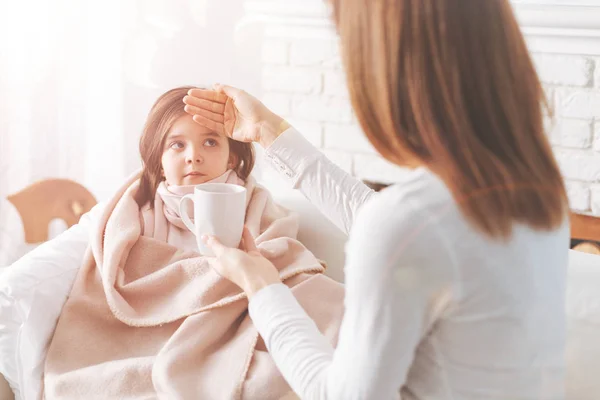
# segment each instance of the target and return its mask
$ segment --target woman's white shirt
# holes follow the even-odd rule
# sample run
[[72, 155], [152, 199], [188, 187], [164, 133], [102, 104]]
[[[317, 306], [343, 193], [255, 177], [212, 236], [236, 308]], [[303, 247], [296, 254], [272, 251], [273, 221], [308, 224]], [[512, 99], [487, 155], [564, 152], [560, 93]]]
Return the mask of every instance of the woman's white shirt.
[[272, 285], [258, 292], [250, 301], [250, 314], [278, 366], [294, 390], [304, 399], [396, 399], [440, 400], [453, 399], [516, 399], [564, 399], [565, 287], [569, 242], [568, 218], [561, 228], [551, 232], [540, 232], [516, 224], [511, 240], [504, 242], [491, 240], [474, 229], [465, 219], [444, 183], [426, 168], [416, 169], [392, 187], [376, 194], [338, 168], [294, 130], [290, 128], [265, 151], [273, 166], [340, 228], [350, 233], [346, 248], [345, 280], [346, 284], [345, 314], [336, 351], [319, 333], [285, 285]]

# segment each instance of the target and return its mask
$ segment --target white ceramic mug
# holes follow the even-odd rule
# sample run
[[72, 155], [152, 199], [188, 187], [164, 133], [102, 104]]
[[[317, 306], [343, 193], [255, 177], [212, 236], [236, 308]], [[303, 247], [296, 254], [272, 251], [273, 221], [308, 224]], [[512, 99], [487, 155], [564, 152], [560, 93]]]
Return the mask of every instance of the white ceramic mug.
[[[179, 205], [181, 218], [190, 231], [195, 234], [200, 254], [207, 256], [214, 256], [213, 252], [201, 241], [202, 235], [212, 235], [217, 237], [225, 246], [237, 248], [241, 240], [245, 220], [246, 202], [246, 187], [225, 183], [207, 183], [195, 186], [193, 194], [185, 195], [180, 201]], [[194, 222], [189, 215], [189, 202], [193, 202]]]

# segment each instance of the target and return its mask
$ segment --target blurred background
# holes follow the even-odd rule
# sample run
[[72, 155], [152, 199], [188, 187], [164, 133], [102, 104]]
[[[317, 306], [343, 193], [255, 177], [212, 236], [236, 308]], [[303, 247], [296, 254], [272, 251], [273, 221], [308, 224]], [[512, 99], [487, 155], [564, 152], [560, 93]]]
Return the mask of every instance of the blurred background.
[[[163, 92], [175, 86], [190, 84], [197, 85], [219, 81], [231, 82], [257, 91], [258, 58], [247, 55], [255, 54], [260, 49], [248, 47], [249, 32], [235, 33], [243, 17], [242, 0], [213, 1], [205, 0], [106, 0], [102, 1], [62, 0], [2, 1], [0, 8], [0, 196], [15, 192], [33, 181], [48, 177], [65, 177], [81, 182], [100, 199], [106, 198], [122, 180], [139, 166], [137, 143], [145, 117], [155, 99]], [[259, 45], [260, 41], [252, 40], [252, 45]]]
[[[329, 20], [329, 10], [322, 0], [0, 0], [0, 198], [16, 192], [33, 182], [50, 177], [68, 178], [83, 184], [100, 202], [109, 197], [125, 178], [139, 167], [138, 140], [148, 109], [162, 92], [179, 85], [208, 85], [218, 82], [236, 85], [263, 99], [272, 109], [289, 119], [303, 134], [343, 168], [360, 178], [389, 183], [398, 179], [404, 171], [379, 158], [364, 138], [355, 120], [348, 101], [335, 33]], [[580, 213], [600, 215], [600, 12], [600, 0], [513, 0], [517, 13], [556, 115], [555, 122], [548, 121], [548, 133], [565, 176], [573, 209]]]

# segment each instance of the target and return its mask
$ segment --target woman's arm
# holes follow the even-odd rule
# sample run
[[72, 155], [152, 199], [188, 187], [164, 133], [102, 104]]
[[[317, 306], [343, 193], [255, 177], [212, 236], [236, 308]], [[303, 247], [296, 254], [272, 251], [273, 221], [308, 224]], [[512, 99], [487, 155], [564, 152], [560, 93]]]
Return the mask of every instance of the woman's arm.
[[[39, 246], [5, 269], [0, 276], [0, 351], [0, 372], [13, 388], [19, 387], [20, 395], [16, 398], [30, 398], [24, 393], [37, 392], [41, 389], [36, 387], [41, 381], [44, 359], [24, 360], [18, 351], [19, 339], [24, 328], [35, 334], [34, 340], [29, 342], [28, 354], [44, 352], [79, 268], [88, 245], [91, 222], [101, 210], [101, 205], [97, 206], [81, 218], [80, 222], [54, 239]], [[34, 303], [40, 304], [40, 300], [44, 306], [42, 310], [32, 308]], [[31, 381], [32, 375], [37, 376]]]
[[185, 111], [193, 116], [194, 121], [207, 128], [241, 142], [256, 142], [266, 149], [267, 157], [276, 170], [296, 188], [324, 214], [344, 232], [348, 234], [358, 210], [374, 193], [371, 189], [336, 166], [307, 141], [282, 118], [271, 111], [257, 99], [242, 90], [228, 86], [216, 85], [214, 90], [192, 89], [184, 99]]
[[293, 128], [289, 128], [273, 141], [266, 149], [265, 154], [271, 166], [277, 171], [289, 182], [291, 187], [297, 189], [330, 220], [345, 233], [349, 233], [359, 209], [375, 194], [373, 190], [338, 167]]
[[347, 245], [345, 313], [339, 335], [338, 345], [335, 351], [293, 296], [289, 288], [282, 284], [272, 284], [255, 293], [250, 300], [249, 313], [279, 369], [294, 391], [302, 398], [315, 400], [322, 399], [398, 399], [401, 386], [405, 383], [418, 343], [434, 321], [429, 320], [429, 307], [441, 308], [438, 297], [453, 281], [446, 267], [450, 257], [431, 254], [430, 242], [443, 243], [443, 239], [434, 227], [423, 228], [423, 222], [429, 219], [420, 209], [404, 202], [401, 207], [390, 208], [399, 203], [382, 201], [382, 195], [362, 208]]

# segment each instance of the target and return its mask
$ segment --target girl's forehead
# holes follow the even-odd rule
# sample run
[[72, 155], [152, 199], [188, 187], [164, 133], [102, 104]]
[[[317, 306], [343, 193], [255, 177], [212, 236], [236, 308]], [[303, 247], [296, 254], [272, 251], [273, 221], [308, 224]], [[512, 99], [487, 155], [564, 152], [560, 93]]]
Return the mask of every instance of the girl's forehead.
[[206, 136], [213, 136], [217, 137], [222, 136], [214, 131], [201, 125], [197, 123], [193, 120], [191, 115], [185, 114], [177, 119], [173, 124], [171, 128], [168, 133], [168, 136], [195, 136], [199, 135]]

